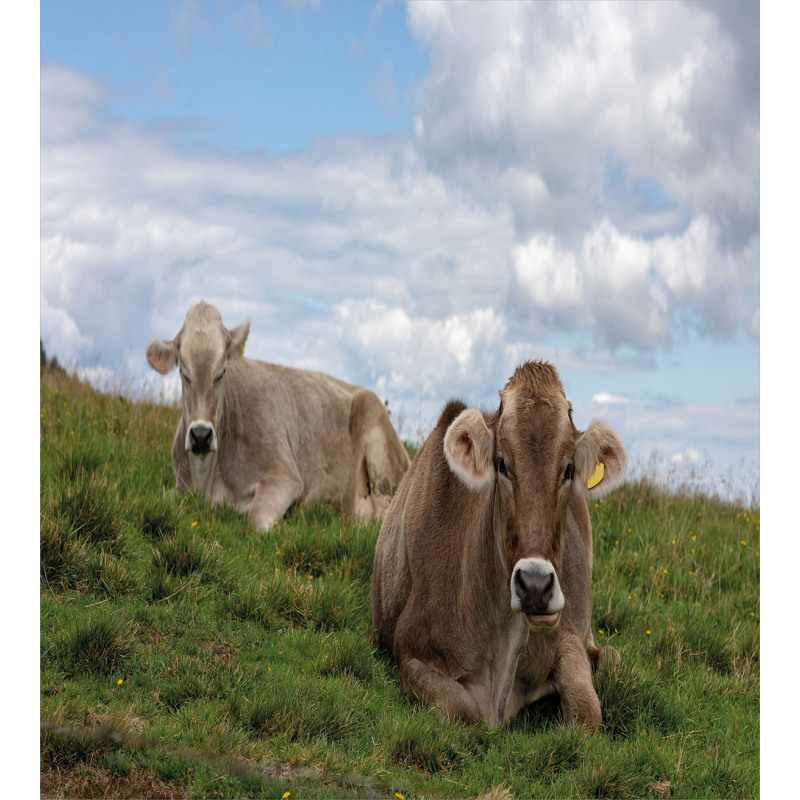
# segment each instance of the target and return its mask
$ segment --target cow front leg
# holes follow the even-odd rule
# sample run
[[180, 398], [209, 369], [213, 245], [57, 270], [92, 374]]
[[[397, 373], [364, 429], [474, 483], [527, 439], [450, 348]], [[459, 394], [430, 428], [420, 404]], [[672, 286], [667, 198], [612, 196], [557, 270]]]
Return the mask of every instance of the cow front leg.
[[592, 682], [592, 667], [585, 648], [578, 636], [567, 636], [559, 642], [554, 673], [554, 683], [560, 695], [563, 715], [566, 723], [580, 723], [585, 725], [591, 730], [596, 730], [603, 724], [599, 700]]
[[303, 496], [303, 484], [299, 475], [271, 474], [263, 477], [257, 486], [254, 497], [248, 516], [248, 521], [254, 528], [265, 531], [271, 529], [276, 522], [280, 520], [292, 505]]
[[478, 722], [483, 716], [477, 702], [459, 682], [449, 677], [425, 662], [415, 658], [409, 658], [403, 662], [399, 670], [401, 685], [406, 693], [424, 703], [435, 712], [442, 721], [449, 721], [458, 718], [471, 722]]

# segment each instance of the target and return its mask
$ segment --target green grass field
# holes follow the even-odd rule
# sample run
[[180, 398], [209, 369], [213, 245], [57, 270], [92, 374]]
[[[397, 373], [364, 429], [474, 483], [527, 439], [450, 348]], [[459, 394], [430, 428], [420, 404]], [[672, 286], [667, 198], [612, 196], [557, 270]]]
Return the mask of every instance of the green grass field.
[[266, 535], [247, 528], [245, 519], [228, 508], [211, 509], [201, 496], [175, 496], [169, 452], [179, 410], [100, 394], [73, 379], [45, 371], [41, 384], [41, 797], [436, 797], [534, 798], [593, 797], [757, 797], [759, 789], [759, 512], [700, 496], [663, 494], [645, 482], [627, 485], [591, 507], [595, 538], [594, 627], [597, 644], [612, 643], [624, 661], [617, 667], [604, 666], [595, 678], [605, 723], [599, 734], [561, 725], [557, 701], [547, 698], [530, 707], [504, 729], [441, 723], [401, 694], [395, 665], [372, 644], [369, 609], [370, 577], [378, 524], [358, 525], [325, 508], [297, 509]]

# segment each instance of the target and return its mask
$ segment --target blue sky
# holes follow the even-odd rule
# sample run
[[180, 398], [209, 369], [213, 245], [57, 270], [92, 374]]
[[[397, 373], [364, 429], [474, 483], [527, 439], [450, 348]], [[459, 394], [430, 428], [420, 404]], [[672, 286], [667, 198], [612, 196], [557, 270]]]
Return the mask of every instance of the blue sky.
[[374, 389], [392, 404], [395, 422], [408, 439], [424, 435], [449, 395], [490, 406], [518, 362], [544, 356], [558, 367], [580, 426], [600, 416], [617, 426], [634, 462], [661, 473], [685, 470], [703, 484], [733, 478], [738, 491], [758, 490], [760, 426], [760, 180], [759, 9], [756, 3], [315, 3], [185, 2], [41, 3], [41, 335], [46, 349], [99, 384], [117, 380], [138, 391], [176, 391], [178, 382], [149, 372], [143, 354], [150, 338], [174, 336], [189, 306], [201, 298], [217, 305], [229, 327], [251, 316], [248, 356], [332, 373]]
[[100, 79], [114, 89], [108, 109], [122, 117], [157, 126], [173, 123], [176, 143], [217, 148], [229, 152], [258, 150], [272, 155], [306, 147], [315, 137], [352, 133], [378, 135], [410, 130], [413, 122], [412, 92], [427, 70], [427, 55], [408, 33], [404, 5], [348, 2], [314, 4], [237, 3], [230, 7], [217, 2], [148, 3], [145, 9], [140, 2], [42, 2], [41, 27], [42, 62], [65, 65]]

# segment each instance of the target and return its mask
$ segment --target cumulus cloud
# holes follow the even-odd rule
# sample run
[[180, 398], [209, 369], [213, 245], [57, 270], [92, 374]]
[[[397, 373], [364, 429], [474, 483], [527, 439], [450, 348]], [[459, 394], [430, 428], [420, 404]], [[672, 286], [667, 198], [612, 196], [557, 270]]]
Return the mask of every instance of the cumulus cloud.
[[453, 314], [439, 319], [422, 316], [412, 317], [401, 308], [392, 308], [373, 299], [361, 302], [346, 301], [335, 308], [341, 349], [371, 375], [379, 390], [390, 396], [409, 386], [414, 386], [419, 398], [434, 399], [440, 404], [447, 389], [443, 384], [443, 375], [450, 381], [450, 392], [485, 393], [487, 385], [500, 384], [502, 373], [511, 369], [511, 358], [505, 342], [506, 327], [504, 319], [491, 308], [478, 309], [466, 314]]
[[[428, 373], [441, 393], [453, 368], [456, 381], [484, 374], [475, 366], [493, 347], [501, 347], [504, 322], [498, 308], [507, 294], [507, 278], [496, 254], [508, 252], [513, 237], [510, 216], [491, 213], [426, 169], [406, 136], [376, 141], [358, 137], [317, 142], [306, 151], [277, 158], [244, 155], [198, 154], [181, 150], [157, 131], [141, 130], [108, 116], [100, 123], [88, 82], [67, 71], [43, 69], [43, 104], [57, 109], [70, 98], [77, 116], [98, 127], [89, 141], [73, 130], [73, 136], [43, 137], [41, 239], [42, 333], [47, 351], [95, 362], [99, 356], [112, 368], [127, 346], [143, 354], [150, 337], [174, 337], [190, 304], [202, 298], [219, 306], [226, 322], [233, 326], [249, 315], [254, 321], [247, 352], [257, 357], [340, 373], [356, 382], [392, 384], [388, 356], [401, 334], [415, 339], [419, 358], [440, 354], [444, 361]], [[43, 125], [63, 128], [55, 110]], [[344, 357], [338, 350], [344, 343], [358, 356]], [[412, 370], [393, 370], [410, 382]]]
[[588, 231], [575, 249], [560, 244], [553, 233], [538, 233], [512, 249], [512, 279], [519, 292], [515, 293], [517, 309], [532, 325], [591, 330], [599, 343], [613, 348], [625, 344], [642, 350], [668, 348], [674, 337], [674, 316], [681, 308], [693, 312], [700, 330], [716, 336], [730, 335], [738, 326], [758, 334], [758, 235], [736, 254], [721, 245], [719, 229], [707, 218], [699, 215], [682, 234], [667, 233], [651, 239], [624, 234], [605, 218]]
[[699, 331], [725, 337], [738, 327], [758, 337], [759, 258], [759, 142], [758, 5], [750, 3], [472, 3], [410, 3], [410, 29], [430, 51], [431, 71], [424, 81], [415, 129], [417, 146], [430, 169], [465, 189], [489, 207], [509, 210], [516, 226], [510, 269], [523, 301], [515, 311], [529, 323], [590, 331], [599, 345], [667, 349], [673, 340], [675, 312], [688, 307]]

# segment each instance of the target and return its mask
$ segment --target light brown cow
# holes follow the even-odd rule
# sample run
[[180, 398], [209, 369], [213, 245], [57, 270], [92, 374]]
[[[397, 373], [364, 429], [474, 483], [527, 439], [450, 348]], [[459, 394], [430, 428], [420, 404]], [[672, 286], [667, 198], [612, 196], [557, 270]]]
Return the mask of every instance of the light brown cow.
[[249, 320], [230, 331], [224, 327], [218, 310], [202, 301], [188, 311], [183, 327], [173, 341], [153, 340], [147, 348], [148, 363], [163, 375], [178, 365], [182, 383], [182, 414], [171, 450], [177, 490], [202, 490], [214, 505], [225, 501], [247, 515], [252, 526], [267, 530], [295, 503], [320, 501], [332, 505], [357, 518], [367, 520], [382, 515], [410, 463], [407, 453], [394, 431], [384, 404], [373, 392], [321, 373], [279, 366], [243, 357], [243, 347], [249, 331]]
[[[593, 421], [584, 433], [577, 430], [556, 369], [545, 362], [528, 362], [517, 369], [502, 391], [500, 408], [492, 414], [467, 407], [457, 400], [448, 403], [432, 433], [415, 457], [385, 517], [376, 547], [371, 600], [373, 625], [379, 640], [397, 659], [402, 690], [433, 708], [443, 717], [502, 724], [530, 702], [552, 692], [559, 692], [565, 719], [596, 728], [602, 720], [590, 666], [602, 656], [618, 657], [611, 647], [598, 652], [591, 634], [591, 528], [585, 497], [598, 497], [620, 483], [627, 467], [627, 453], [618, 436], [606, 422]], [[587, 487], [599, 461], [605, 466], [602, 481], [591, 490]]]

